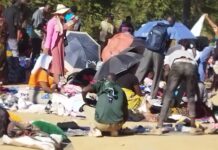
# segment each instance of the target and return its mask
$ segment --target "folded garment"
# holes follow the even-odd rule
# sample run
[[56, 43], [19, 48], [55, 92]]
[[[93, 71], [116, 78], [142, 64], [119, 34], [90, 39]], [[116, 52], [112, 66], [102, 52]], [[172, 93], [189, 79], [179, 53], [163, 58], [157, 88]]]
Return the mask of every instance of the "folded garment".
[[73, 129], [68, 129], [66, 133], [66, 135], [71, 137], [76, 136], [87, 136], [89, 134], [89, 130]]
[[61, 128], [62, 130], [67, 131], [69, 129], [79, 129], [79, 127], [77, 123], [72, 121], [70, 122], [61, 122], [57, 123], [57, 126]]

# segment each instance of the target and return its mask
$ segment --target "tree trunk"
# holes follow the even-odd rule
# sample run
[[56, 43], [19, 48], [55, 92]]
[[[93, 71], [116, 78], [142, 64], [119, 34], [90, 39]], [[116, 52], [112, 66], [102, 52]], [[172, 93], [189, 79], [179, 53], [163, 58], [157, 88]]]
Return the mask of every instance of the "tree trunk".
[[183, 23], [188, 27], [190, 27], [190, 16], [191, 4], [191, 0], [183, 0]]

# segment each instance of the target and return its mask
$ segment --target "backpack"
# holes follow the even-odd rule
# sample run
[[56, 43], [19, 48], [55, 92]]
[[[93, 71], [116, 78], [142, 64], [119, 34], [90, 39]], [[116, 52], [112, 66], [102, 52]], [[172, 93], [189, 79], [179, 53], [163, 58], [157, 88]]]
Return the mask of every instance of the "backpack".
[[168, 39], [169, 39], [167, 31], [167, 27], [168, 29], [169, 25], [163, 23], [159, 23], [153, 27], [149, 33], [146, 40], [145, 45], [146, 48], [153, 51], [160, 52], [160, 51], [163, 52], [166, 48], [166, 44]]

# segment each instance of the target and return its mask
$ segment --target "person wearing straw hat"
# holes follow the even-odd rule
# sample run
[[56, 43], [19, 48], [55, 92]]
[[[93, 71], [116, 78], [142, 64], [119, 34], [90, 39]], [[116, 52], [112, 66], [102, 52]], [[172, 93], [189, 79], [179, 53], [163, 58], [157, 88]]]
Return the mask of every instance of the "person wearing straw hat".
[[69, 8], [68, 8], [62, 4], [58, 4], [56, 8], [56, 10], [53, 14], [53, 17], [48, 21], [44, 46], [43, 51], [46, 54], [48, 54], [52, 56], [52, 60], [51, 64], [50, 71], [53, 75], [55, 81], [57, 85], [60, 80], [60, 76], [63, 76], [64, 74], [64, 41], [65, 31], [67, 27], [68, 26], [64, 25], [64, 15], [68, 12]]

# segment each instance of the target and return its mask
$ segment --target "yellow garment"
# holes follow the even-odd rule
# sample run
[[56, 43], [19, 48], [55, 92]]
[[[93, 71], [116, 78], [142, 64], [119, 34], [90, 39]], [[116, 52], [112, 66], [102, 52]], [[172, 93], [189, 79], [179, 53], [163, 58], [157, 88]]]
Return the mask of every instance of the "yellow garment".
[[54, 78], [47, 73], [48, 72], [40, 68], [36, 73], [30, 75], [29, 82], [30, 83], [28, 83], [30, 87], [40, 87], [40, 82], [44, 82], [47, 83], [47, 84], [50, 88], [52, 85], [53, 83], [54, 85]]
[[13, 121], [18, 122], [22, 122], [22, 121], [21, 117], [12, 112], [8, 112], [10, 117], [10, 120]]
[[12, 52], [13, 51], [7, 50], [6, 52], [6, 56], [9, 57], [11, 57], [13, 55]]
[[134, 94], [136, 93], [132, 91], [132, 90], [124, 88], [121, 89], [124, 91], [124, 92], [126, 96], [128, 103], [128, 109], [136, 110], [134, 109], [136, 109], [141, 105], [142, 101], [142, 97], [139, 97], [141, 96]]

